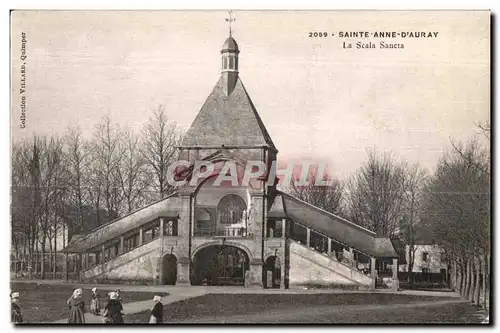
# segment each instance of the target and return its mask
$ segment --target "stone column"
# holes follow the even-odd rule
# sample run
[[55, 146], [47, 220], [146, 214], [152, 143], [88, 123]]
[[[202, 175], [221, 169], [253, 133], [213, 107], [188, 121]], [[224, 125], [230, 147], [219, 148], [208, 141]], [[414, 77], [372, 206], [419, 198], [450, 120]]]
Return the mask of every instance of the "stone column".
[[263, 288], [263, 278], [262, 274], [263, 268], [263, 264], [262, 259], [254, 259], [250, 260], [250, 280], [248, 285], [251, 287], [258, 287]]
[[282, 221], [282, 239], [286, 239], [287, 235], [286, 234], [287, 227], [286, 218], [283, 218]]
[[159, 233], [160, 238], [164, 236], [164, 219], [162, 216], [160, 219], [160, 235]]
[[105, 245], [102, 245], [101, 248], [101, 254], [100, 263], [103, 263], [105, 259]]
[[140, 247], [143, 243], [143, 229], [141, 226], [139, 229], [139, 245]]
[[393, 263], [392, 268], [393, 272], [392, 281], [392, 289], [397, 291], [399, 289], [398, 270], [398, 260], [397, 258], [393, 258]]
[[354, 258], [354, 254], [353, 249], [351, 246], [349, 249], [349, 256], [350, 266], [353, 267], [355, 266]]
[[163, 280], [163, 272], [162, 261], [162, 257], [161, 255], [157, 257], [156, 262], [155, 279], [154, 281], [155, 285], [161, 285]]
[[310, 247], [310, 232], [311, 232], [310, 228], [305, 229], [307, 230], [306, 239], [306, 244], [309, 249]]
[[285, 258], [286, 252], [284, 247], [283, 249], [283, 254], [281, 259], [280, 257], [280, 289], [285, 289], [285, 280], [286, 266], [286, 262]]
[[375, 290], [376, 286], [376, 258], [372, 257], [370, 259], [371, 278], [371, 284], [370, 288], [373, 290]]
[[120, 236], [119, 255], [120, 253], [120, 255], [124, 253], [124, 236], [122, 236], [124, 235]]
[[187, 257], [181, 257], [177, 262], [177, 276], [176, 285], [190, 286], [190, 259]]
[[332, 247], [331, 244], [332, 246], [332, 241], [330, 237], [328, 237], [328, 256], [330, 256], [332, 251]]

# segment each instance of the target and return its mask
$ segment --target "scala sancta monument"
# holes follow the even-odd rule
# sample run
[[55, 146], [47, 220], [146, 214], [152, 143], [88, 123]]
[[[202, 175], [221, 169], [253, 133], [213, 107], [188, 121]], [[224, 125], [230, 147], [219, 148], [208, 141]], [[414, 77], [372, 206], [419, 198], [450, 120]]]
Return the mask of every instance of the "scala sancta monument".
[[[64, 251], [67, 256], [65, 274], [73, 279], [90, 283], [114, 283], [184, 285], [240, 285], [249, 287], [288, 288], [292, 286], [324, 285], [328, 286], [345, 285], [362, 288], [376, 288], [379, 284], [377, 273], [380, 266], [392, 265], [393, 272], [384, 280], [387, 286], [397, 288], [398, 256], [390, 240], [346, 220], [300, 200], [277, 189], [276, 182], [269, 183], [267, 177], [254, 179], [247, 185], [215, 184], [217, 172], [213, 176], [194, 182], [187, 182], [171, 195], [99, 227], [84, 235], [75, 235]], [[179, 159], [192, 166], [198, 161], [212, 162], [217, 168], [230, 160], [243, 170], [247, 161], [260, 161], [268, 165], [277, 160], [278, 152], [239, 76], [239, 46], [231, 34], [222, 45], [222, 74], [186, 134], [179, 149]], [[192, 176], [192, 168], [186, 168], [182, 176], [189, 180]]]

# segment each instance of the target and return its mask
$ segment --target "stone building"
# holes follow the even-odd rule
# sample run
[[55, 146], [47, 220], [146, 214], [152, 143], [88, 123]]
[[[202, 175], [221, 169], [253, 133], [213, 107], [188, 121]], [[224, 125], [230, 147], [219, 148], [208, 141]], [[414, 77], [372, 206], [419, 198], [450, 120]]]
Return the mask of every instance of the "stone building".
[[[380, 238], [370, 231], [278, 190], [275, 184], [268, 186], [266, 177], [252, 180], [247, 186], [233, 185], [217, 186], [215, 176], [180, 187], [176, 193], [112, 221], [72, 240], [64, 251], [75, 262], [73, 274], [75, 279], [88, 282], [136, 283], [190, 285], [239, 285], [275, 288], [287, 288], [292, 285], [349, 285], [365, 288], [375, 288], [377, 262], [392, 260], [397, 267], [397, 254], [388, 238]], [[268, 165], [276, 161], [278, 152], [239, 76], [239, 46], [231, 35], [224, 42], [221, 52], [222, 60], [221, 76], [190, 127], [179, 148], [179, 158], [192, 167], [185, 169], [183, 177], [190, 178], [196, 161], [212, 162], [220, 172], [221, 165], [229, 161], [234, 162], [240, 172], [244, 169], [247, 161], [261, 161]], [[397, 268], [392, 277], [397, 282]]]

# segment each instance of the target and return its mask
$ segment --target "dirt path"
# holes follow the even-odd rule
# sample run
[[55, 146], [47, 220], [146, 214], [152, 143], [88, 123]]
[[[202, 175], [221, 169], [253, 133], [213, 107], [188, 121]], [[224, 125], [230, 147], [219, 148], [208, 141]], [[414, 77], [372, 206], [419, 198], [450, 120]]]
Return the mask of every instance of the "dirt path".
[[[162, 303], [165, 305], [171, 303], [177, 302], [183, 300], [193, 297], [203, 296], [206, 293], [201, 290], [191, 290], [191, 292], [177, 293], [170, 294], [162, 299]], [[133, 314], [148, 310], [151, 308], [153, 304], [152, 300], [148, 300], [144, 301], [140, 301], [127, 303], [123, 303], [124, 313], [127, 314]], [[103, 323], [103, 316], [96, 316], [90, 313], [85, 314], [86, 323]], [[61, 324], [66, 324], [68, 319], [61, 319], [63, 320], [58, 320], [52, 323]], [[127, 321], [126, 315], [125, 314], [124, 320]], [[122, 291], [124, 289], [119, 289]]]

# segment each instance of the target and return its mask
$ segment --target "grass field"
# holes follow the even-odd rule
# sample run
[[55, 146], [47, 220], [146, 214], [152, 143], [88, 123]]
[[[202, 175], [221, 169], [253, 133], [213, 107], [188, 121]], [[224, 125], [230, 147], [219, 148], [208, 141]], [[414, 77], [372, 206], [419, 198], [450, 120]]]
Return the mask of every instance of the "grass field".
[[[218, 318], [216, 322], [239, 322], [248, 318], [246, 322], [255, 323], [400, 323], [468, 323], [479, 321], [472, 314], [477, 310], [468, 304], [455, 304], [418, 308], [397, 308], [397, 304], [406, 305], [414, 303], [430, 302], [448, 300], [452, 298], [390, 294], [345, 293], [345, 294], [210, 294], [170, 304], [164, 306], [164, 319], [166, 323], [184, 321], [203, 322], [204, 317], [209, 322], [213, 322], [214, 318]], [[149, 313], [145, 312], [132, 314], [127, 317], [127, 323], [145, 323], [149, 317]], [[381, 307], [376, 309], [355, 309], [356, 306], [365, 306], [374, 305]], [[384, 309], [384, 305], [393, 307], [389, 309]], [[270, 312], [277, 315], [267, 316]]]
[[[45, 322], [49, 323], [61, 319], [65, 318], [69, 315], [69, 310], [66, 304], [67, 299], [72, 295], [73, 291], [77, 287], [70, 285], [46, 285], [42, 284], [38, 286], [34, 283], [11, 283], [11, 290], [20, 292], [20, 304], [25, 322], [38, 323]], [[120, 293], [124, 303], [153, 299], [154, 293], [147, 292], [127, 292]], [[83, 289], [83, 295], [86, 307], [89, 308], [91, 297], [91, 289]], [[101, 303], [101, 307], [104, 306], [107, 293], [113, 289], [104, 289], [99, 291]]]

